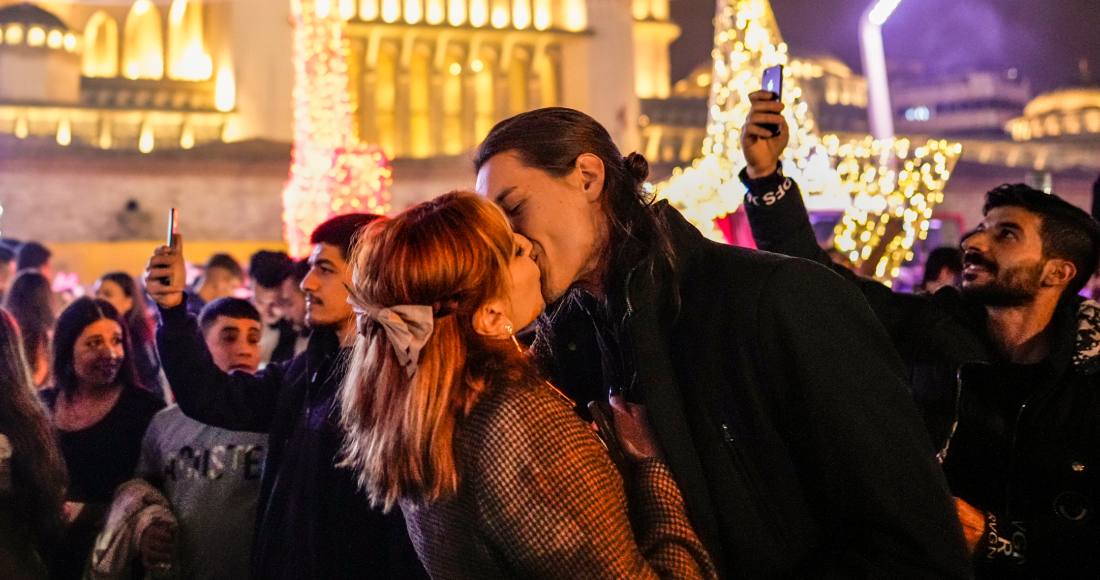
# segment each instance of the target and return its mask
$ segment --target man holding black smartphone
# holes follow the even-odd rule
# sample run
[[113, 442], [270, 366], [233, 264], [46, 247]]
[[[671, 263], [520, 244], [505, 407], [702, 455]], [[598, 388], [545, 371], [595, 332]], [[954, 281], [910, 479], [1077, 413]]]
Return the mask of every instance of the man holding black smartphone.
[[[1100, 505], [1100, 475], [1094, 466], [1100, 454], [1100, 304], [1077, 295], [1096, 268], [1100, 253], [1100, 224], [1087, 213], [1056, 196], [1021, 184], [999, 186], [987, 193], [982, 222], [962, 238], [963, 264], [961, 289], [949, 285], [926, 297], [900, 293], [832, 262], [817, 241], [797, 183], [783, 174], [779, 160], [786, 143], [785, 135], [775, 138], [760, 124], [783, 123], [782, 104], [771, 102], [768, 94], [754, 93], [742, 143], [748, 167], [742, 177], [748, 189], [745, 207], [754, 238], [761, 249], [818, 262], [832, 269], [864, 295], [907, 365], [910, 387], [937, 449], [966, 531], [979, 578], [1100, 578], [1100, 521], [1094, 512]], [[833, 288], [806, 282], [806, 292], [829, 293]]]
[[346, 367], [344, 360], [356, 335], [355, 319], [347, 298], [352, 273], [346, 257], [359, 230], [379, 216], [364, 214], [340, 215], [318, 226], [310, 238], [315, 248], [309, 260], [310, 270], [301, 283], [307, 302], [306, 320], [313, 330], [306, 351], [286, 363], [272, 363], [256, 374], [222, 371], [213, 361], [194, 318], [185, 309], [183, 246], [178, 235], [172, 247], [158, 247], [146, 268], [146, 288], [160, 308], [161, 322], [157, 330], [157, 342], [165, 374], [184, 414], [200, 422], [230, 430], [269, 433], [268, 449], [261, 482], [261, 493], [251, 567], [253, 578], [266, 580], [427, 579], [427, 575], [416, 556], [399, 509], [385, 515], [369, 506], [351, 471], [336, 466], [343, 437], [336, 398]]

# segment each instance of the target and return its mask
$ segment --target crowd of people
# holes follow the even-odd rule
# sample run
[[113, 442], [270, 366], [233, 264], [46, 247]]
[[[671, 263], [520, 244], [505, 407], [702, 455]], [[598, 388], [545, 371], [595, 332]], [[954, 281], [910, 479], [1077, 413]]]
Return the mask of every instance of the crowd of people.
[[1100, 496], [1100, 429], [1092, 414], [1100, 404], [1100, 304], [1079, 295], [1100, 262], [1100, 223], [1058, 197], [1017, 184], [991, 188], [981, 222], [957, 247], [932, 251], [918, 292], [906, 295], [857, 275], [818, 244], [798, 187], [779, 163], [790, 135], [779, 103], [757, 92], [741, 133], [747, 218], [760, 251], [709, 242], [672, 207], [647, 195], [648, 162], [635, 152], [624, 157], [603, 127], [586, 115], [563, 107], [530, 111], [497, 124], [475, 152], [472, 191], [453, 191], [389, 217], [352, 213], [331, 218], [311, 233], [312, 255], [297, 261], [278, 251], [258, 251], [244, 268], [229, 254], [214, 254], [190, 282], [183, 237], [153, 251], [140, 281], [123, 272], [105, 273], [86, 295], [62, 305], [50, 286], [50, 250], [33, 242], [0, 242], [0, 574], [7, 578], [351, 579], [662, 578], [1094, 578], [1100, 575], [1100, 528], [1092, 511]]

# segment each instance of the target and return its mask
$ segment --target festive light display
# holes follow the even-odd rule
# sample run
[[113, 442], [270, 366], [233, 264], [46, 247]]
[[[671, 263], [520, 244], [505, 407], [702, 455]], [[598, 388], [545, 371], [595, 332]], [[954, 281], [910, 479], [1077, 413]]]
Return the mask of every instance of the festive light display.
[[935, 204], [943, 200], [943, 189], [962, 150], [961, 145], [932, 140], [912, 150], [909, 140], [901, 139], [885, 143], [867, 138], [842, 144], [836, 136], [829, 135], [822, 140], [835, 160], [841, 189], [852, 196], [852, 203], [836, 227], [834, 242], [836, 248], [860, 271], [886, 282], [897, 276], [902, 263], [913, 258], [912, 249], [917, 240], [926, 238]]
[[[784, 172], [798, 182], [807, 198], [807, 207], [847, 207], [833, 243], [859, 268], [874, 263], [873, 276], [888, 283], [910, 252], [915, 239], [924, 239], [935, 202], [942, 201], [942, 192], [962, 146], [935, 140], [911, 150], [908, 140], [875, 141], [869, 138], [842, 143], [836, 135], [820, 136], [803, 97], [798, 78], [785, 66], [783, 99], [787, 121], [792, 130], [790, 143], [784, 154]], [[745, 190], [736, 177], [745, 164], [740, 148], [741, 127], [749, 111], [748, 94], [760, 89], [763, 69], [779, 64], [787, 65], [789, 57], [768, 0], [718, 0], [707, 132], [701, 157], [688, 168], [674, 170], [670, 180], [654, 185], [657, 198], [666, 199], [710, 239], [725, 240], [713, 221], [735, 211], [743, 201]]]
[[329, 3], [335, 0], [291, 0], [294, 27], [294, 51], [296, 80], [294, 92], [295, 138], [292, 166], [283, 193], [285, 236], [291, 255], [299, 257], [309, 254], [309, 236], [317, 225], [336, 215], [355, 212], [385, 213], [389, 211], [391, 172], [384, 154], [378, 146], [359, 142], [351, 99], [346, 56], [348, 49], [343, 30], [344, 22], [337, 9]]

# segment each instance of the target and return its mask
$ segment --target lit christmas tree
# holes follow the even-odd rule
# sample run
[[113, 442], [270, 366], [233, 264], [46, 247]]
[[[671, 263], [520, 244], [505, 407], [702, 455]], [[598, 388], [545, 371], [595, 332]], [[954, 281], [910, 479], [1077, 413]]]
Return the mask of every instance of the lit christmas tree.
[[[962, 149], [959, 145], [935, 140], [914, 149], [906, 139], [877, 142], [868, 138], [843, 142], [836, 135], [819, 136], [798, 82], [786, 66], [782, 99], [786, 105], [785, 116], [792, 130], [790, 143], [784, 155], [784, 173], [798, 181], [805, 195], [827, 205], [848, 207], [833, 239], [837, 248], [860, 270], [888, 283], [904, 260], [911, 259], [913, 243], [927, 235], [928, 221]], [[701, 156], [688, 169], [675, 169], [670, 180], [655, 185], [657, 198], [666, 199], [710, 239], [725, 240], [714, 221], [734, 212], [741, 205], [746, 190], [736, 177], [745, 164], [740, 148], [740, 130], [749, 111], [748, 94], [760, 89], [763, 70], [771, 66], [788, 64], [789, 57], [768, 0], [717, 0], [717, 7], [707, 133]]]
[[333, 0], [291, 0], [294, 35], [295, 82], [294, 95], [294, 149], [290, 176], [283, 189], [284, 231], [291, 255], [299, 257], [309, 254], [309, 236], [317, 225], [336, 215], [355, 212], [384, 213], [389, 211], [391, 172], [384, 154], [378, 146], [359, 142], [350, 91], [346, 56], [348, 50], [343, 30], [344, 20]]

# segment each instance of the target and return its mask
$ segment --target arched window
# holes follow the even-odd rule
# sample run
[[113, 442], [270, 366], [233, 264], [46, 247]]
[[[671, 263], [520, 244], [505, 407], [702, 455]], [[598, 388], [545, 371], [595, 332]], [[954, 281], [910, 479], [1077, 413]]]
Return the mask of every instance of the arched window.
[[210, 78], [212, 73], [212, 61], [204, 50], [202, 5], [195, 0], [173, 0], [169, 13], [168, 40], [168, 78], [180, 80], [205, 80]]
[[82, 68], [84, 76], [93, 77], [114, 77], [118, 75], [118, 29], [116, 21], [104, 12], [98, 10], [89, 20], [85, 29], [84, 36], [85, 43]]
[[430, 53], [426, 55], [424, 50], [415, 50], [410, 62], [409, 108], [410, 120], [410, 153], [413, 158], [428, 158], [432, 153], [432, 147], [430, 129]]
[[158, 9], [148, 0], [137, 0], [129, 11], [124, 30], [123, 63], [122, 72], [127, 78], [136, 79], [140, 78], [161, 79], [164, 73], [163, 43], [161, 29], [161, 19]]
[[395, 54], [391, 47], [385, 46], [379, 52], [375, 70], [377, 80], [375, 94], [375, 109], [378, 144], [389, 158], [393, 158], [395, 151], [395, 115], [394, 106], [396, 94], [395, 87]]

